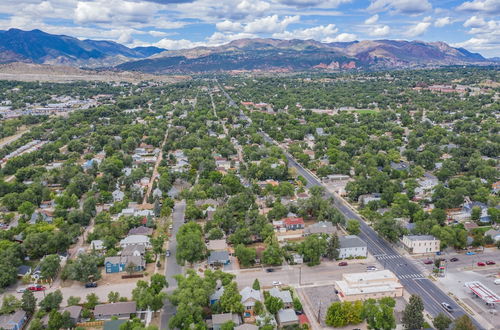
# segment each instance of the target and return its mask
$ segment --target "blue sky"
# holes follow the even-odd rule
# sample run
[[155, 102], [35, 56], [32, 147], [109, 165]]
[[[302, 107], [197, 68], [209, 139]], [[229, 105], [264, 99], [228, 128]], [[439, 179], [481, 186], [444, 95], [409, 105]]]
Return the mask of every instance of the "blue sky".
[[462, 47], [489, 57], [500, 56], [500, 0], [199, 0], [0, 0], [0, 29], [17, 28], [28, 30], [37, 28], [50, 33], [65, 34], [77, 37], [118, 41], [129, 46], [153, 45], [169, 49], [191, 48], [197, 46], [213, 46], [242, 38], [270, 37], [288, 39], [313, 39], [325, 42], [373, 39], [394, 39], [436, 41], [445, 41], [453, 46]]

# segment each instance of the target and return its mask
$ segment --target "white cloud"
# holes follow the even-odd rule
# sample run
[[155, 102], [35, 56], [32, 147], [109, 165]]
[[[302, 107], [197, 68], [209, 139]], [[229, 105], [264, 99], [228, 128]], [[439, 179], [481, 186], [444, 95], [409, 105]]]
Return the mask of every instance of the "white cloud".
[[302, 29], [298, 29], [291, 31], [285, 31], [281, 33], [276, 33], [272, 36], [276, 38], [287, 39], [304, 39], [302, 40], [313, 39], [319, 41], [329, 42], [334, 38], [338, 31], [338, 28], [333, 24], [326, 25], [322, 25], [310, 28]]
[[206, 45], [206, 43], [200, 42], [195, 42], [185, 39], [176, 40], [172, 39], [171, 39], [166, 38], [162, 39], [153, 45], [155, 46], [169, 50], [186, 49], [202, 46]]
[[352, 1], [353, 0], [277, 0], [277, 2], [278, 2], [285, 5], [299, 7], [314, 7], [331, 8], [335, 8], [339, 6], [340, 4], [344, 3], [348, 3]]
[[390, 28], [388, 25], [384, 25], [382, 26], [375, 26], [373, 29], [368, 32], [370, 36], [382, 37], [390, 34]]
[[470, 28], [480, 27], [486, 25], [486, 24], [485, 20], [481, 17], [476, 16], [472, 16], [464, 22], [463, 26], [466, 27], [472, 27]]
[[439, 18], [434, 22], [434, 26], [439, 27], [443, 27], [452, 23], [451, 18], [449, 17], [441, 17], [443, 18]]
[[323, 41], [326, 42], [346, 42], [355, 41], [357, 38], [358, 37], [354, 34], [346, 33], [342, 33], [332, 38], [327, 38]]
[[271, 5], [267, 2], [258, 0], [251, 1], [253, 0], [243, 0], [235, 7], [241, 12], [249, 13], [256, 12], [263, 12], [269, 9]]
[[369, 11], [378, 12], [387, 11], [391, 11], [404, 14], [408, 14], [412, 15], [416, 14], [420, 14], [424, 12], [429, 11], [432, 7], [428, 0], [373, 0], [368, 8]]
[[161, 31], [151, 30], [152, 31], [148, 31], [148, 34], [154, 37], [159, 37], [159, 38], [161, 37], [162, 38], [172, 34], [173, 33], [169, 33]]
[[407, 36], [410, 37], [414, 37], [419, 36], [425, 33], [432, 23], [428, 22], [423, 21], [423, 22], [418, 23], [410, 28], [406, 33]]
[[247, 24], [244, 28], [244, 32], [249, 33], [274, 33], [281, 32], [285, 30], [289, 24], [297, 22], [300, 20], [300, 16], [288, 16], [284, 18], [280, 21], [277, 15], [272, 15], [274, 16], [270, 16], [254, 20], [254, 21]]
[[222, 31], [229, 31], [231, 32], [240, 31], [243, 29], [243, 25], [241, 23], [237, 22], [233, 22], [228, 20], [224, 20], [224, 21], [217, 23], [216, 26], [217, 30]]
[[253, 34], [247, 33], [226, 33], [216, 32], [210, 36], [207, 40], [208, 40], [206, 44], [210, 46], [215, 46], [225, 44], [231, 41], [240, 39], [251, 38], [255, 38], [258, 36]]
[[496, 0], [475, 0], [471, 1], [466, 1], [456, 8], [459, 10], [473, 12], [481, 12], [494, 15], [500, 14], [500, 1]]
[[379, 17], [379, 15], [377, 14], [374, 15], [365, 20], [364, 22], [366, 25], [370, 25], [374, 24], [378, 21]]

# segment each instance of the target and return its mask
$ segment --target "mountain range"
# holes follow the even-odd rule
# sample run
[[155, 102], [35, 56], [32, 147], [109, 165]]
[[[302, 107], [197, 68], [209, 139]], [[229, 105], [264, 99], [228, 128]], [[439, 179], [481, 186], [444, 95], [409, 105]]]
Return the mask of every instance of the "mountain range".
[[115, 42], [110, 41], [80, 40], [71, 36], [49, 34], [39, 30], [25, 31], [17, 29], [10, 29], [6, 31], [0, 31], [0, 63], [20, 62], [40, 64], [48, 64], [78, 66], [88, 67], [107, 66], [113, 66], [134, 59], [139, 59], [148, 57], [165, 50], [157, 47], [144, 47], [130, 48]]
[[220, 46], [212, 47], [201, 47], [179, 50], [166, 50], [155, 47], [142, 47], [130, 48], [115, 42], [108, 41], [82, 40], [69, 36], [49, 34], [39, 30], [27, 31], [12, 29], [0, 32], [0, 63], [20, 62], [40, 64], [66, 65], [78, 67], [112, 67], [121, 70], [160, 74], [171, 73], [193, 73], [227, 71], [279, 71], [377, 69], [424, 67], [451, 65], [482, 65], [494, 63], [496, 61], [487, 59], [477, 53], [472, 53], [462, 48], [454, 48], [443, 42], [434, 42], [391, 40], [373, 40], [325, 43], [313, 40], [247, 39], [236, 40]]

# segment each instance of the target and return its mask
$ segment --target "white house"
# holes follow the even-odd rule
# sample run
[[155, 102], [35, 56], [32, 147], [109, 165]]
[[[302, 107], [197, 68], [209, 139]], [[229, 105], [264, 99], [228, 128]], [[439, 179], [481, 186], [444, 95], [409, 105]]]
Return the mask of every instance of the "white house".
[[113, 201], [115, 202], [119, 202], [123, 201], [125, 194], [121, 190], [117, 189], [116, 190], [112, 192]]
[[240, 291], [240, 295], [242, 296], [241, 301], [241, 302], [245, 308], [245, 310], [253, 310], [253, 309], [257, 300], [262, 302], [261, 292], [250, 287], [245, 287], [244, 289]]
[[491, 236], [491, 237], [495, 242], [500, 241], [500, 230], [497, 230], [491, 229], [485, 232], [485, 236]]
[[367, 244], [362, 239], [355, 235], [347, 235], [339, 237], [339, 258], [343, 258], [342, 259], [351, 257], [355, 258], [356, 257], [367, 257]]
[[440, 240], [431, 235], [404, 235], [402, 241], [405, 247], [409, 252], [414, 254], [425, 253], [434, 253], [440, 251]]
[[102, 240], [92, 240], [90, 244], [90, 250], [93, 250], [100, 251], [104, 249], [104, 244]]
[[151, 247], [150, 243], [150, 239], [148, 236], [142, 235], [131, 235], [126, 237], [120, 241], [120, 246], [123, 248], [130, 245], [143, 245], [147, 248]]

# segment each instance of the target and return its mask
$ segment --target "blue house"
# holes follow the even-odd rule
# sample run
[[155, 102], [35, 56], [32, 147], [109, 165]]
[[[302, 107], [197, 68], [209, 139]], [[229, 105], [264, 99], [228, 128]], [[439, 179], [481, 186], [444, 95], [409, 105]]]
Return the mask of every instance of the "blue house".
[[27, 315], [25, 311], [21, 310], [18, 310], [12, 314], [0, 315], [0, 329], [9, 330], [21, 330], [23, 327], [27, 319]]
[[134, 265], [134, 271], [141, 271], [145, 269], [146, 265], [144, 258], [141, 256], [116, 256], [114, 257], [109, 257], [105, 258], [104, 266], [105, 264], [106, 273], [116, 273], [125, 271], [128, 265]]

